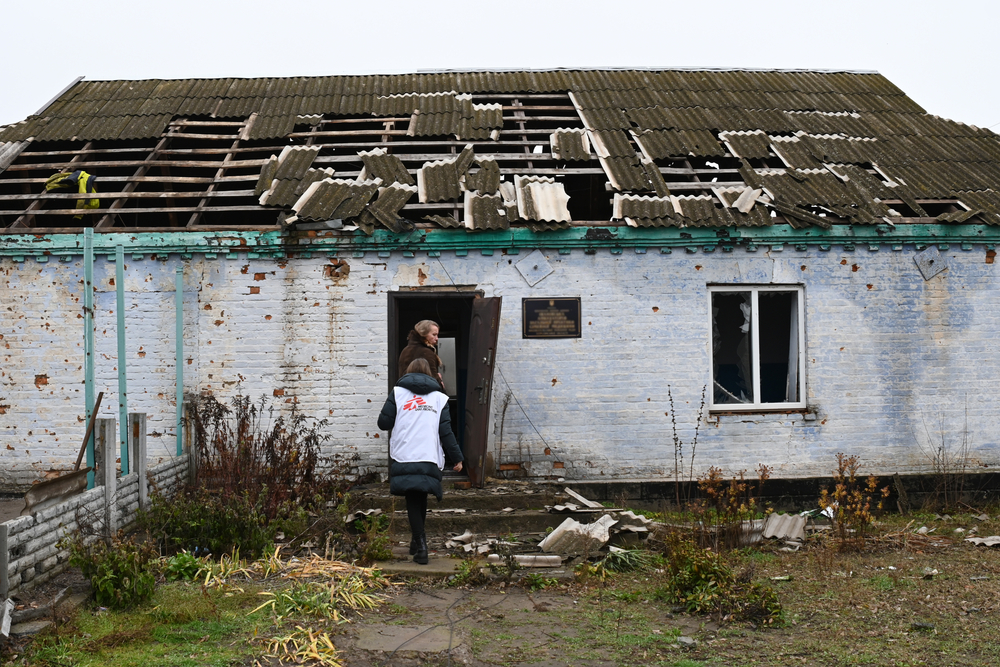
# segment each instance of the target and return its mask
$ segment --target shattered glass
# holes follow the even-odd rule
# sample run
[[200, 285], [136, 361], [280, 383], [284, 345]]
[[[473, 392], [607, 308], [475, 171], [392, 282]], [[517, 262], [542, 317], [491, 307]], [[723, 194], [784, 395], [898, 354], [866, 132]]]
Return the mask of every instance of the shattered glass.
[[734, 292], [715, 292], [712, 296], [713, 326], [713, 386], [714, 404], [744, 404], [753, 402], [753, 382], [751, 372], [751, 291]]

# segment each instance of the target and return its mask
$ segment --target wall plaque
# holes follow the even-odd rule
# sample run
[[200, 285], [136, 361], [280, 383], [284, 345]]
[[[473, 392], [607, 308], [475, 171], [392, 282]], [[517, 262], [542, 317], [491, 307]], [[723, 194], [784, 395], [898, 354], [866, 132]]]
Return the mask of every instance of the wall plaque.
[[581, 338], [581, 300], [579, 296], [571, 298], [522, 298], [522, 332], [523, 338]]

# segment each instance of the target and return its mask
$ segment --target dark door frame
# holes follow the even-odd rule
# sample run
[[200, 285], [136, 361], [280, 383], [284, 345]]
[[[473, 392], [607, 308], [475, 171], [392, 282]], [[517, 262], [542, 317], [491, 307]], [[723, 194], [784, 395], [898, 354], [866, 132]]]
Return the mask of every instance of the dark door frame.
[[484, 296], [484, 292], [474, 286], [459, 286], [446, 292], [433, 288], [418, 288], [387, 292], [388, 299], [387, 318], [388, 337], [387, 346], [387, 391], [391, 392], [398, 378], [398, 351], [401, 347], [398, 333], [399, 301], [406, 300], [429, 299], [469, 299]]

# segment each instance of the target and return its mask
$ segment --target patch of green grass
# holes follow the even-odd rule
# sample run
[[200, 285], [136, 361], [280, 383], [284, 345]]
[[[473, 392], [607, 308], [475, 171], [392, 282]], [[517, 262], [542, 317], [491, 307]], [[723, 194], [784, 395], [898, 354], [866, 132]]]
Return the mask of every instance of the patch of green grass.
[[557, 580], [553, 578], [549, 578], [539, 573], [529, 573], [523, 577], [521, 582], [524, 587], [531, 591], [543, 590], [544, 589], [558, 584]]
[[391, 603], [386, 605], [383, 609], [384, 613], [395, 615], [407, 615], [413, 613], [407, 608], [395, 603]]
[[869, 578], [866, 582], [874, 589], [880, 591], [890, 591], [894, 589], [897, 583], [888, 575], [880, 574]]
[[756, 548], [751, 547], [747, 547], [733, 551], [733, 556], [743, 561], [757, 565], [771, 563], [777, 560], [777, 556], [774, 553], [762, 551]]
[[81, 610], [73, 622], [38, 638], [30, 648], [24, 664], [42, 667], [82, 667], [112, 665], [119, 667], [189, 667], [230, 665], [248, 656], [247, 636], [253, 635], [271, 621], [248, 617], [246, 612], [258, 602], [255, 590], [227, 593], [217, 590], [202, 591], [201, 587], [175, 582], [159, 588], [150, 604], [129, 612]]
[[626, 590], [618, 590], [614, 589], [608, 594], [612, 599], [617, 601], [634, 603], [639, 601], [643, 597], [639, 592]]

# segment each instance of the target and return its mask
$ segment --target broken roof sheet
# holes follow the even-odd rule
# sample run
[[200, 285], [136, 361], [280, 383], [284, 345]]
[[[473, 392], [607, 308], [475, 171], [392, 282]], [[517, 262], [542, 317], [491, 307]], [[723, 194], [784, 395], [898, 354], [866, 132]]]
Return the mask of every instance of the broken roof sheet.
[[[61, 169], [60, 158], [41, 160], [28, 155], [59, 140], [120, 147], [112, 157], [94, 158], [96, 172], [119, 160], [123, 174], [143, 165], [115, 142], [156, 141], [186, 133], [192, 140], [232, 145], [227, 163], [248, 186], [210, 187], [205, 196], [242, 187], [262, 206], [286, 208], [301, 204], [306, 216], [365, 215], [366, 225], [396, 227], [400, 216], [448, 225], [466, 210], [485, 221], [496, 202], [482, 197], [511, 189], [516, 178], [552, 177], [565, 194], [563, 168], [603, 176], [617, 193], [662, 199], [675, 192], [680, 208], [671, 215], [622, 215], [633, 224], [771, 224], [770, 209], [797, 217], [802, 224], [828, 224], [820, 215], [855, 223], [877, 222], [889, 210], [879, 199], [899, 200], [916, 216], [927, 212], [917, 200], [953, 200], [963, 193], [975, 215], [993, 225], [1000, 221], [1000, 204], [995, 196], [966, 194], [1000, 191], [1000, 143], [993, 132], [927, 114], [887, 79], [876, 73], [761, 70], [578, 70], [447, 72], [392, 75], [77, 82], [39, 115], [0, 129], [0, 147], [20, 146], [20, 158], [5, 147], [0, 165], [15, 176], [43, 177], [30, 172], [30, 160]], [[523, 202], [548, 189], [536, 186], [504, 196], [495, 216], [542, 230], [569, 222], [562, 208], [548, 210], [546, 222], [525, 214]], [[718, 186], [764, 187], [773, 199], [732, 207], [727, 194], [712, 194]], [[214, 166], [197, 152], [166, 146], [170, 156], [149, 154], [167, 170], [190, 162], [202, 169]], [[292, 162], [271, 163], [268, 154], [295, 145]], [[375, 199], [374, 185], [346, 185], [352, 177], [378, 180], [384, 193]], [[965, 210], [938, 215], [940, 222], [970, 219]], [[6, 206], [24, 219], [26, 203], [12, 200]], [[416, 181], [420, 205], [402, 199]], [[440, 210], [406, 214], [405, 210], [441, 203]], [[250, 203], [235, 196], [221, 199], [218, 205]], [[562, 98], [544, 100], [532, 111], [532, 99], [548, 95]], [[248, 156], [261, 143], [268, 147], [263, 156]], [[501, 223], [498, 217], [483, 223], [490, 228]], [[320, 181], [306, 202], [300, 198]], [[3, 194], [23, 193], [19, 185]]]

